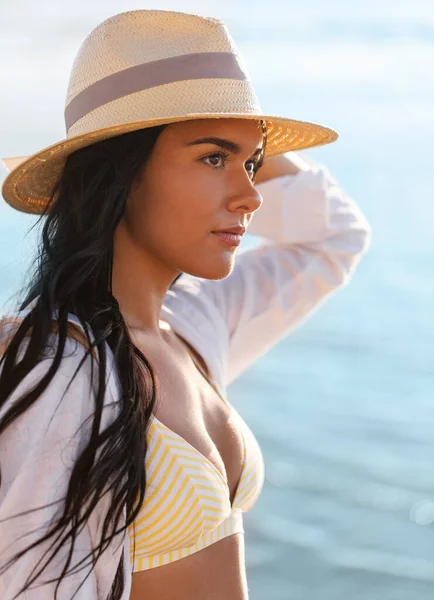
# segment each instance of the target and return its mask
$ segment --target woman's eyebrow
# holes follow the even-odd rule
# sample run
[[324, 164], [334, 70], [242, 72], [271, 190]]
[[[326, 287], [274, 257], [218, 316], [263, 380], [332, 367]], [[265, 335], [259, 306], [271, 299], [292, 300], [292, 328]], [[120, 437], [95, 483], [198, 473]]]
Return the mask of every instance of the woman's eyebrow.
[[[215, 137], [203, 137], [205, 138], [200, 138], [187, 143], [184, 145], [189, 146], [203, 144], [213, 144], [237, 154], [241, 153], [242, 149], [241, 149], [240, 145], [234, 142], [223, 138]], [[259, 155], [262, 151], [262, 147], [258, 147], [252, 156]]]

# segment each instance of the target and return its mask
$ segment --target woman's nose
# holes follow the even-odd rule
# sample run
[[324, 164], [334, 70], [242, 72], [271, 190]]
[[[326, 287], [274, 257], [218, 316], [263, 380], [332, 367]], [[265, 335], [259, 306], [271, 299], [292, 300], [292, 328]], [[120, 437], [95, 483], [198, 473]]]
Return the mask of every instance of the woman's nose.
[[246, 213], [253, 213], [261, 207], [262, 203], [262, 198], [260, 194], [251, 182], [248, 187], [238, 191], [238, 193], [232, 195], [229, 201], [229, 209], [234, 212], [238, 211], [242, 211]]

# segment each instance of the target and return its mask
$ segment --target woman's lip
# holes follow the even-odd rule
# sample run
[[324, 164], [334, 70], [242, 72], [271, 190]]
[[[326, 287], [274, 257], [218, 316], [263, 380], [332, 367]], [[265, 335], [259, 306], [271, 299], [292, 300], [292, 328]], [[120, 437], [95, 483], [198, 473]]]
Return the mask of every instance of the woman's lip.
[[212, 232], [212, 233], [225, 243], [231, 246], [236, 246], [240, 245], [242, 239], [242, 235], [233, 233], [225, 232]]

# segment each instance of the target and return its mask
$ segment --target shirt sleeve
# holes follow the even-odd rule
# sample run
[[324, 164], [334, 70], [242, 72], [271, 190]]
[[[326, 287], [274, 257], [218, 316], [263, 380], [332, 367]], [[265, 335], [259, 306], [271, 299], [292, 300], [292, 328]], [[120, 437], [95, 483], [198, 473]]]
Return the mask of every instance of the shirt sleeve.
[[[89, 440], [95, 403], [91, 382], [90, 359], [86, 359], [68, 390], [66, 389], [84, 355], [84, 348], [73, 340], [68, 339], [66, 345], [67, 352], [48, 387], [32, 405], [0, 434], [0, 462], [2, 479], [0, 490], [0, 564], [2, 568], [16, 552], [27, 547], [46, 533], [59, 511], [63, 510], [63, 503], [73, 465]], [[80, 568], [62, 580], [55, 597], [56, 582], [47, 582], [59, 577], [70, 549], [70, 542], [65, 543], [57, 556], [25, 593], [18, 594], [19, 600], [44, 600], [58, 598], [68, 600], [73, 597], [77, 600], [105, 600], [109, 593], [122, 554], [122, 539], [111, 543], [99, 559], [95, 568], [86, 579], [91, 567], [87, 558], [85, 568]], [[54, 537], [29, 551], [0, 576], [0, 596], [2, 600], [12, 600], [35, 567], [40, 567], [45, 551], [52, 545]], [[98, 504], [76, 540], [69, 569], [71, 569], [99, 543], [100, 527], [108, 507], [108, 493]], [[3, 407], [1, 413], [21, 395], [33, 389], [52, 364], [53, 358], [45, 358], [25, 377]], [[109, 391], [103, 411], [102, 429], [114, 418], [113, 397]], [[95, 377], [98, 369], [94, 368]]]
[[[369, 248], [371, 236], [370, 225], [356, 202], [345, 193], [325, 167], [314, 165], [294, 175], [286, 175], [256, 185], [263, 199], [263, 204], [253, 217], [247, 232], [260, 237], [260, 245], [238, 255], [232, 272], [226, 279], [215, 281], [195, 278], [185, 274], [177, 282], [167, 302], [176, 326], [180, 324], [182, 316], [193, 324], [190, 339], [194, 343], [217, 380], [223, 386], [228, 385], [257, 359], [307, 318], [334, 292], [349, 282], [362, 256]], [[184, 336], [189, 333], [184, 326]]]

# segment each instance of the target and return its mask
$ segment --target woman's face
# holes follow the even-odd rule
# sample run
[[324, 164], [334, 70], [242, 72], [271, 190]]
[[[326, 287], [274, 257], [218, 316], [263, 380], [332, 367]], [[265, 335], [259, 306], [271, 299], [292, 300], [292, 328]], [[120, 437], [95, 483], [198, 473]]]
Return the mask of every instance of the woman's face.
[[[263, 141], [262, 130], [258, 121], [252, 120], [218, 119], [201, 119], [170, 124], [162, 131], [147, 162], [133, 183], [123, 219], [125, 227], [134, 244], [174, 273], [184, 272], [207, 279], [220, 279], [228, 276], [233, 267], [236, 246], [227, 244], [212, 232], [240, 225], [247, 227], [253, 214], [261, 205], [262, 200], [253, 183], [254, 169], [260, 157]], [[203, 138], [216, 138], [206, 142]]]

